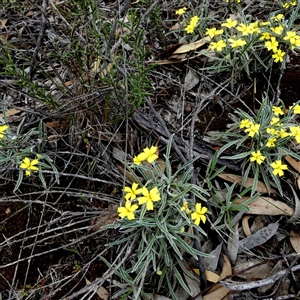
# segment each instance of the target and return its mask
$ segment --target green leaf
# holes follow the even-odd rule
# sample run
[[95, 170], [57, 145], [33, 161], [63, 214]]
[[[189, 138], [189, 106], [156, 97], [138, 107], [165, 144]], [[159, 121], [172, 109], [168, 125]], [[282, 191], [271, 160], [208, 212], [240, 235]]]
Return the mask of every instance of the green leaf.
[[152, 249], [153, 246], [156, 240], [157, 234], [155, 234], [151, 239], [148, 245], [144, 250], [141, 256], [139, 257], [137, 262], [135, 266], [133, 267], [132, 272], [134, 272], [142, 266], [145, 262], [146, 257], [147, 257]]

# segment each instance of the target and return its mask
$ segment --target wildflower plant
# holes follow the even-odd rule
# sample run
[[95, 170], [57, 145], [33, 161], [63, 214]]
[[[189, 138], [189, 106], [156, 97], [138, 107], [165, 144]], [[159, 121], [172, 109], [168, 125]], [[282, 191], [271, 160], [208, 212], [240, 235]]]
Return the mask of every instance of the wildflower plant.
[[[58, 172], [50, 157], [43, 153], [43, 141], [46, 141], [42, 122], [40, 122], [39, 127], [31, 129], [25, 133], [21, 133], [23, 125], [25, 119], [20, 123], [15, 132], [9, 127], [7, 120], [0, 118], [1, 125], [0, 126], [0, 165], [6, 167], [6, 178], [14, 175], [8, 174], [13, 170], [18, 170], [18, 178], [13, 192], [17, 191], [21, 184], [24, 176], [29, 177], [38, 175], [39, 178], [46, 189], [47, 185], [43, 172], [44, 169], [51, 169], [55, 175], [55, 182], [59, 184]], [[40, 142], [32, 144], [30, 140], [36, 140]]]
[[[198, 22], [192, 22], [192, 18], [184, 29], [187, 35], [191, 35], [211, 38], [207, 51], [200, 50], [202, 54], [209, 58], [209, 65], [203, 67], [203, 69], [213, 73], [218, 73], [222, 71], [231, 70], [233, 75], [239, 71], [244, 71], [249, 75], [262, 69], [267, 70], [274, 64], [280, 67], [284, 67], [287, 56], [289, 52], [300, 48], [300, 37], [294, 25], [295, 21], [298, 17], [299, 5], [288, 14], [285, 10], [284, 4], [294, 7], [296, 1], [291, 1], [282, 3], [281, 10], [270, 14], [266, 20], [259, 20], [240, 13], [240, 18], [235, 18], [231, 17], [222, 22], [206, 17], [201, 18], [201, 27]], [[185, 16], [187, 11], [178, 10]], [[232, 1], [239, 6], [240, 1]]]
[[[261, 177], [270, 193], [270, 181], [277, 187], [281, 195], [283, 194], [280, 178], [285, 175], [288, 170], [288, 166], [284, 161], [284, 156], [289, 155], [300, 161], [300, 156], [291, 150], [291, 146], [300, 143], [300, 127], [295, 117], [300, 113], [300, 107], [299, 102], [290, 107], [287, 111], [283, 103], [279, 106], [273, 106], [266, 95], [256, 116], [252, 116], [239, 109], [236, 112], [240, 119], [225, 133], [217, 133], [214, 135], [227, 143], [219, 150], [218, 154], [221, 158], [233, 160], [245, 160], [243, 169], [244, 177], [242, 185], [246, 182], [249, 175], [253, 176], [254, 180], [252, 188], [252, 195], [256, 190], [258, 179]], [[230, 156], [224, 156], [224, 151], [228, 149], [239, 152], [238, 154]]]
[[[113, 246], [135, 240], [140, 241], [132, 257], [134, 264], [130, 266], [124, 266], [116, 273], [125, 280], [131, 277], [130, 287], [124, 289], [117, 295], [133, 293], [137, 298], [138, 287], [143, 286], [142, 277], [157, 276], [157, 291], [159, 291], [163, 283], [167, 283], [172, 299], [177, 299], [173, 289], [173, 282], [178, 282], [186, 292], [191, 295], [191, 291], [185, 281], [184, 276], [194, 277], [191, 273], [187, 271], [183, 261], [185, 252], [197, 259], [197, 255], [209, 256], [197, 250], [184, 239], [188, 237], [194, 241], [198, 238], [194, 235], [187, 232], [187, 228], [194, 227], [204, 235], [205, 231], [200, 227], [206, 220], [208, 211], [204, 204], [209, 194], [203, 187], [189, 183], [192, 175], [192, 165], [195, 160], [188, 161], [173, 174], [170, 160], [171, 138], [164, 156], [165, 171], [158, 158], [156, 145], [148, 148], [134, 158], [132, 163], [128, 164], [127, 169], [134, 179], [134, 182], [124, 188], [124, 196], [118, 209], [119, 219], [115, 224], [107, 225], [106, 229], [112, 228], [117, 229], [125, 235], [120, 239], [106, 246]], [[193, 196], [197, 199], [195, 204], [192, 200]], [[130, 273], [136, 273], [136, 276], [131, 276]]]

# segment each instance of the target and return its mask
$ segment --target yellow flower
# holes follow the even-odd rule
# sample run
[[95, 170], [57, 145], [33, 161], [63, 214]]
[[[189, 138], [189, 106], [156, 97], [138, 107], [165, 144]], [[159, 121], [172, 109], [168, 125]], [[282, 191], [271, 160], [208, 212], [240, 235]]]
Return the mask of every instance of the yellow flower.
[[191, 24], [195, 26], [196, 26], [198, 22], [200, 19], [198, 16], [195, 16], [191, 18], [190, 23]]
[[275, 34], [280, 35], [281, 34], [283, 30], [283, 26], [281, 25], [274, 27], [270, 27], [270, 30], [274, 32]]
[[277, 130], [274, 128], [269, 128], [269, 126], [266, 130], [266, 132], [272, 135], [277, 135], [278, 134], [278, 130]]
[[235, 40], [231, 38], [229, 38], [229, 40], [227, 41], [229, 41], [232, 48], [236, 48], [241, 47], [245, 45], [246, 45], [246, 41], [242, 39], [239, 39]]
[[287, 40], [292, 44], [294, 44], [296, 40], [297, 34], [295, 31], [287, 31], [285, 37], [282, 39]]
[[271, 37], [271, 40], [270, 41], [266, 41], [265, 43], [265, 47], [270, 51], [272, 50], [275, 54], [276, 50], [277, 52], [278, 42], [275, 37]]
[[188, 202], [186, 202], [188, 201], [184, 202], [182, 208], [181, 206], [181, 211], [185, 211], [187, 213], [185, 214], [190, 214], [192, 212], [188, 207]]
[[141, 163], [147, 159], [147, 157], [146, 153], [142, 153], [144, 152], [140, 153], [137, 157], [136, 155], [133, 159], [133, 162], [137, 165], [141, 165]]
[[278, 50], [272, 55], [272, 59], [273, 58], [275, 63], [279, 62], [283, 62], [284, 58], [284, 55], [287, 53], [283, 51], [279, 49], [280, 50]]
[[250, 23], [249, 26], [251, 30], [252, 35], [253, 34], [256, 33], [260, 33], [261, 31], [259, 27], [259, 22], [257, 21]]
[[127, 186], [127, 187], [124, 188], [124, 190], [127, 194], [125, 195], [125, 199], [128, 200], [134, 200], [138, 194], [141, 194], [141, 189], [139, 188], [138, 190], [138, 185], [137, 183], [133, 183], [131, 188]]
[[207, 35], [211, 38], [217, 37], [218, 36], [222, 34], [223, 33], [223, 29], [218, 30], [215, 28], [208, 28], [206, 31], [206, 35]]
[[37, 165], [38, 163], [38, 159], [31, 160], [27, 157], [25, 157], [20, 165], [20, 168], [25, 169], [25, 172], [26, 176], [30, 176], [31, 175], [31, 171], [37, 171], [38, 169], [38, 167], [34, 165]]
[[276, 177], [276, 175], [280, 176], [280, 177], [284, 175], [284, 174], [283, 170], [287, 170], [288, 168], [289, 167], [285, 164], [282, 164], [281, 160], [276, 160], [275, 162], [271, 163], [271, 167], [273, 168], [273, 173]]
[[253, 33], [253, 26], [244, 24], [245, 23], [241, 23], [236, 29], [240, 32], [241, 32], [242, 36], [246, 36]]
[[225, 20], [227, 21], [226, 22], [221, 24], [222, 27], [226, 27], [230, 29], [236, 26], [238, 22], [237, 20], [233, 20], [229, 18]]
[[282, 108], [276, 106], [272, 106], [272, 110], [275, 116], [282, 115], [284, 115], [284, 113], [282, 109]]
[[211, 42], [210, 44], [210, 48], [211, 50], [222, 51], [223, 48], [226, 47], [226, 43], [222, 40], [217, 41], [219, 42]]
[[260, 124], [254, 124], [252, 125], [244, 131], [247, 132], [249, 133], [247, 134], [251, 137], [254, 137], [255, 134], [258, 134], [260, 128]]
[[158, 158], [158, 155], [156, 154], [157, 150], [157, 147], [155, 146], [153, 146], [149, 149], [148, 147], [143, 150], [143, 154], [145, 154], [145, 160], [146, 160], [150, 163], [151, 163]]
[[180, 15], [184, 14], [186, 12], [187, 8], [186, 7], [182, 7], [184, 8], [181, 8], [177, 10], [176, 10], [175, 14]]
[[264, 161], [266, 157], [262, 155], [260, 150], [256, 151], [256, 152], [254, 151], [251, 153], [252, 157], [250, 157], [250, 162], [254, 162], [256, 161], [259, 165]]
[[279, 14], [276, 16], [274, 16], [270, 19], [277, 21], [279, 21], [283, 19], [284, 17], [284, 15], [283, 14]]
[[290, 110], [292, 108], [295, 115], [296, 114], [300, 114], [300, 105], [298, 104], [297, 104], [292, 107], [290, 107]]
[[243, 128], [249, 128], [250, 126], [254, 125], [254, 123], [248, 119], [243, 119], [240, 123], [239, 127], [242, 129]]
[[284, 138], [290, 136], [290, 134], [285, 131], [286, 130], [282, 128], [276, 132], [276, 137], [279, 138]]
[[273, 117], [270, 122], [270, 125], [273, 125], [282, 126], [282, 124], [279, 124], [280, 118], [276, 117]]
[[192, 24], [190, 24], [186, 26], [184, 30], [189, 34], [194, 32], [196, 26]]
[[263, 32], [261, 35], [260, 40], [270, 40], [271, 39], [271, 35], [267, 32]]
[[276, 138], [269, 138], [269, 139], [266, 144], [266, 146], [270, 148], [275, 147]]
[[138, 200], [140, 205], [145, 204], [146, 202], [146, 206], [147, 210], [153, 210], [153, 202], [155, 202], [161, 200], [160, 194], [158, 188], [156, 187], [152, 188], [149, 192], [145, 186], [141, 189], [141, 193], [142, 193], [144, 197], [139, 197]]
[[291, 132], [291, 135], [296, 139], [297, 143], [300, 143], [300, 127], [298, 126], [293, 126], [289, 127], [289, 128]]
[[282, 4], [283, 7], [287, 9], [293, 6], [296, 6], [297, 5], [297, 1], [295, 0], [296, 1], [287, 2]]
[[0, 139], [2, 139], [4, 137], [5, 133], [6, 129], [7, 131], [8, 125], [1, 125], [0, 128]]
[[291, 48], [293, 51], [296, 46], [297, 48], [300, 47], [300, 37], [298, 34], [295, 38], [295, 42], [294, 40], [293, 43], [291, 41]]
[[201, 220], [204, 224], [206, 222], [206, 218], [205, 213], [207, 212], [207, 208], [206, 207], [202, 207], [201, 209], [201, 204], [199, 203], [197, 203], [195, 207], [195, 213], [194, 211], [191, 215], [191, 218], [198, 227], [200, 223]]
[[124, 207], [119, 207], [117, 211], [118, 212], [120, 217], [123, 218], [127, 217], [129, 221], [135, 219], [134, 212], [138, 209], [138, 205], [135, 204], [133, 205], [128, 201], [127, 200]]

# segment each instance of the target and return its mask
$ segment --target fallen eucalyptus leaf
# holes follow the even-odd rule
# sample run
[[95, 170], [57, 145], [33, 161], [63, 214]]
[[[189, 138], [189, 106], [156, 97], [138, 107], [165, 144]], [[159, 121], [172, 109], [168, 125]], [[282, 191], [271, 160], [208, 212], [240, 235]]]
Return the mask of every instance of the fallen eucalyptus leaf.
[[268, 225], [269, 226], [263, 228], [252, 235], [248, 237], [245, 238], [238, 243], [239, 249], [238, 253], [240, 253], [244, 251], [248, 251], [253, 248], [257, 246], [259, 246], [263, 244], [268, 240], [277, 232], [279, 225], [278, 223], [272, 223]]
[[204, 265], [205, 269], [209, 269], [210, 270], [215, 271], [217, 267], [219, 258], [221, 251], [222, 247], [222, 243], [220, 243], [214, 250], [209, 253], [212, 256], [208, 257], [204, 257], [203, 259], [204, 261]]
[[257, 280], [264, 279], [268, 277], [274, 265], [274, 264], [270, 262], [268, 264], [268, 262], [261, 264], [261, 260], [253, 258], [251, 260], [237, 265], [233, 268], [233, 274], [238, 277], [247, 280]]
[[216, 290], [212, 291], [214, 292], [209, 293], [201, 298], [204, 300], [222, 300], [230, 291], [230, 289], [224, 286], [222, 286]]
[[199, 77], [197, 75], [194, 71], [190, 69], [185, 78], [184, 83], [184, 87], [185, 91], [188, 91], [192, 89], [197, 85], [199, 81]]
[[239, 233], [239, 225], [238, 223], [234, 226], [233, 231], [233, 233], [231, 234], [227, 244], [228, 253], [233, 264], [234, 266], [237, 258], [238, 251]]
[[[286, 204], [280, 201], [275, 200], [269, 197], [257, 197], [254, 201], [247, 205], [250, 209], [251, 210], [246, 213], [250, 214], [267, 215], [293, 215], [294, 213], [294, 209], [293, 209]], [[237, 204], [241, 204], [248, 200], [249, 199], [248, 197], [244, 197], [244, 198], [237, 201], [236, 202]]]

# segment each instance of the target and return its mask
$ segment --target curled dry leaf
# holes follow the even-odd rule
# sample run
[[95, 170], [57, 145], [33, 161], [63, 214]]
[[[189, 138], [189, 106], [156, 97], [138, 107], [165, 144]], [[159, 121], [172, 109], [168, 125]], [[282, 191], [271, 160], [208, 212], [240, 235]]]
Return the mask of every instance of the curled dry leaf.
[[244, 232], [247, 237], [252, 235], [252, 233], [249, 226], [249, 219], [254, 218], [251, 216], [245, 216], [242, 221], [242, 227]]
[[[240, 185], [243, 181], [244, 177], [239, 175], [231, 174], [227, 173], [229, 174], [219, 174], [218, 176], [223, 179], [232, 183], [236, 183], [235, 182]], [[268, 193], [268, 190], [266, 186], [263, 182], [259, 181], [258, 180], [256, 191], [260, 193]], [[252, 178], [248, 178], [243, 186], [246, 188], [253, 186], [254, 179]], [[272, 193], [276, 194], [276, 192], [274, 189], [270, 189], [270, 193]]]
[[[247, 214], [269, 215], [293, 215], [294, 213], [294, 209], [290, 207], [286, 204], [280, 201], [275, 200], [269, 197], [257, 197], [255, 201], [251, 202], [248, 206], [250, 210]], [[244, 197], [236, 202], [237, 204], [241, 204], [248, 200], [249, 199], [248, 197]]]

